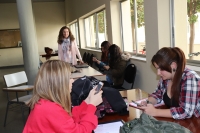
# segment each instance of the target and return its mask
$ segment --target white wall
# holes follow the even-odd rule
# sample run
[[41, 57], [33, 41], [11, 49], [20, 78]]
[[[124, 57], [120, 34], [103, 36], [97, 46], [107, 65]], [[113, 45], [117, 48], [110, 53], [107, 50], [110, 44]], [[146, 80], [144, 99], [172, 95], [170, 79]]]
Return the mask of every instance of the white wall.
[[[57, 50], [57, 39], [58, 33], [61, 27], [65, 25], [65, 6], [64, 2], [34, 2], [33, 5], [33, 11], [35, 19], [36, 32], [37, 36], [38, 49], [39, 53], [44, 53], [44, 47], [50, 47], [54, 49], [55, 50]], [[18, 16], [17, 11], [17, 7], [16, 3], [10, 3], [6, 4], [0, 4], [0, 30], [3, 29], [18, 29], [19, 27]], [[4, 49], [4, 53], [3, 53], [0, 53], [0, 63], [2, 60], [3, 60], [8, 62], [4, 62], [4, 66], [21, 65], [23, 65], [23, 58], [20, 57], [22, 56], [13, 56], [13, 60], [18, 61], [15, 63], [11, 63], [9, 62], [11, 61], [3, 59], [6, 57], [5, 52], [10, 53], [11, 49]], [[12, 51], [14, 50], [15, 55], [22, 55], [21, 51], [13, 48]], [[0, 64], [2, 67], [1, 63]]]

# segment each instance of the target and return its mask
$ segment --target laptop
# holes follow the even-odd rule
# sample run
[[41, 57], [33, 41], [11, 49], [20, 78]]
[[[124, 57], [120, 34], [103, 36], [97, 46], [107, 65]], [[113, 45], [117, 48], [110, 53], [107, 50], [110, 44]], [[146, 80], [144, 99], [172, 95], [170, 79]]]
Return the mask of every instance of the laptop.
[[73, 65], [77, 68], [88, 68], [89, 66], [90, 65], [83, 63], [85, 64], [81, 64]]

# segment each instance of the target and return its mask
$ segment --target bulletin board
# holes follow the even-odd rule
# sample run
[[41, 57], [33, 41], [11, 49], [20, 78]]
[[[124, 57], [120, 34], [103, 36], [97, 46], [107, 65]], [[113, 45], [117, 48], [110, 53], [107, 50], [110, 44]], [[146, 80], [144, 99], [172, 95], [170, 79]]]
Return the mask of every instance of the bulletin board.
[[20, 30], [18, 29], [11, 29], [7, 30], [0, 30], [0, 48], [6, 48], [19, 47], [23, 45], [21, 45], [21, 41]]

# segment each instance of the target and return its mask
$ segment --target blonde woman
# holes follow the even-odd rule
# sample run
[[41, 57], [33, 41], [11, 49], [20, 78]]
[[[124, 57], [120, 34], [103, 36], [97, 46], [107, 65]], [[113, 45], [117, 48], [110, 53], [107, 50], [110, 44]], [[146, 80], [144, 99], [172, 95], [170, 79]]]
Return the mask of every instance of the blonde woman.
[[49, 60], [42, 65], [38, 73], [35, 83], [33, 92], [33, 96], [28, 105], [31, 107], [31, 111], [23, 131], [23, 133], [33, 133], [31, 132], [40, 133], [62, 133], [91, 133], [96, 127], [98, 122], [97, 118], [95, 114], [96, 108], [102, 101], [101, 94], [102, 96], [102, 91], [95, 95], [95, 89], [91, 90], [87, 98], [82, 102], [80, 106], [74, 106], [71, 112], [71, 101], [70, 94], [73, 80], [69, 78], [71, 73], [70, 70], [70, 65], [64, 61], [56, 60]]

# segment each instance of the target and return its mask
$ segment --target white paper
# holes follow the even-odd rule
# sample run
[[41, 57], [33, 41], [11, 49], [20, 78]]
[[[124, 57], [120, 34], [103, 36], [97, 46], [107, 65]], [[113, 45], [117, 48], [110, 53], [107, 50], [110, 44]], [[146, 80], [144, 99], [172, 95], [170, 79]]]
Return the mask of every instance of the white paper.
[[97, 127], [94, 131], [96, 133], [119, 133], [120, 127], [121, 126], [124, 124], [120, 121], [118, 121], [116, 122], [107, 123], [103, 124], [99, 124]]

